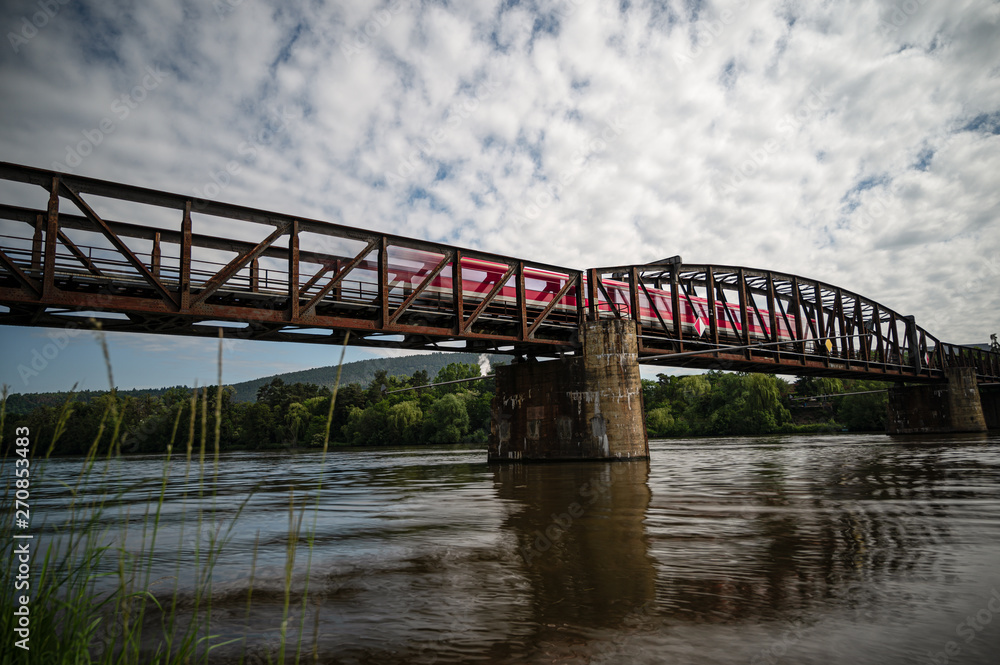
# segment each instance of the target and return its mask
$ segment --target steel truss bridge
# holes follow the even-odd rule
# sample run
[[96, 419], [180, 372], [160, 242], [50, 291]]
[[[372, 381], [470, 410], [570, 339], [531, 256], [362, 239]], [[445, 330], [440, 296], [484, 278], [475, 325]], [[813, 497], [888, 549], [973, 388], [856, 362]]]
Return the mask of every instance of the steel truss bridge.
[[340, 344], [349, 330], [349, 343], [360, 346], [501, 353], [555, 358], [580, 352], [579, 332], [582, 321], [623, 317], [638, 321], [640, 363], [758, 372], [920, 382], [943, 382], [945, 367], [973, 366], [981, 383], [1000, 381], [1000, 353], [942, 342], [904, 315], [859, 294], [805, 277], [742, 267], [682, 263], [679, 257], [650, 264], [577, 270], [283, 214], [8, 163], [0, 165], [0, 323], [19, 326], [78, 327], [175, 335], [216, 336], [260, 340]]

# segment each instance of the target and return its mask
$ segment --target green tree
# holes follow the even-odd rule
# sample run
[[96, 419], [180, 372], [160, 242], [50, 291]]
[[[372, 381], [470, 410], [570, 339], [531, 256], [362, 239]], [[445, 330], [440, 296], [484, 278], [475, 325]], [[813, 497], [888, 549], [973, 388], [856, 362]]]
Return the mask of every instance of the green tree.
[[285, 412], [284, 419], [287, 426], [291, 444], [296, 446], [300, 434], [304, 432], [304, 427], [308, 424], [310, 417], [309, 410], [303, 404], [295, 402], [289, 405]]
[[348, 442], [357, 445], [370, 445], [374, 446], [391, 444], [388, 428], [388, 414], [390, 407], [389, 401], [383, 400], [365, 408], [351, 407], [347, 423], [343, 426], [343, 433]]
[[469, 416], [469, 431], [474, 433], [479, 432], [475, 439], [476, 442], [481, 442], [486, 440], [486, 433], [490, 430], [492, 415], [492, 404], [495, 393], [489, 392], [481, 392], [479, 393], [471, 392], [465, 394], [465, 403], [467, 412]]
[[469, 423], [469, 416], [463, 401], [453, 394], [446, 394], [432, 403], [425, 416], [423, 429], [424, 433], [424, 440], [429, 443], [459, 443], [468, 431]]
[[423, 417], [423, 413], [415, 401], [403, 401], [393, 406], [388, 410], [387, 423], [387, 435], [391, 441], [401, 444], [411, 444], [417, 442]]
[[[676, 388], [676, 393], [689, 405], [697, 404], [702, 398], [708, 396], [712, 390], [712, 383], [708, 375], [690, 375], [679, 378]], [[730, 376], [728, 375], [719, 375], [722, 376]]]
[[[838, 399], [836, 406], [836, 419], [851, 431], [885, 431], [887, 423], [888, 395], [885, 391], [876, 393], [848, 395]], [[849, 382], [847, 392], [856, 392], [879, 391], [885, 390], [887, 385], [883, 382], [859, 380]]]
[[281, 439], [279, 423], [272, 409], [266, 403], [260, 402], [246, 404], [242, 413], [242, 424], [238, 437], [239, 445], [250, 449], [266, 448], [279, 443]]
[[669, 407], [659, 407], [648, 411], [646, 418], [647, 429], [650, 435], [655, 436], [668, 436], [674, 430], [675, 424], [675, 420]]
[[409, 387], [420, 387], [431, 383], [427, 370], [418, 370], [411, 376], [408, 382]]
[[769, 375], [755, 374], [727, 374], [715, 373], [707, 378], [711, 383], [710, 393], [701, 397], [685, 414], [689, 418], [695, 433], [722, 435], [728, 434], [745, 435], [769, 434], [791, 420], [790, 414], [781, 402], [781, 391], [778, 378]]
[[[469, 363], [451, 363], [440, 369], [435, 378], [434, 383], [439, 383], [479, 377], [481, 374], [479, 365]], [[461, 383], [436, 387], [437, 394], [459, 393], [468, 389], [468, 384]]]
[[794, 384], [795, 392], [798, 396], [804, 396], [827, 395], [844, 392], [844, 387], [843, 383], [840, 379], [823, 377], [802, 376], [797, 378]]

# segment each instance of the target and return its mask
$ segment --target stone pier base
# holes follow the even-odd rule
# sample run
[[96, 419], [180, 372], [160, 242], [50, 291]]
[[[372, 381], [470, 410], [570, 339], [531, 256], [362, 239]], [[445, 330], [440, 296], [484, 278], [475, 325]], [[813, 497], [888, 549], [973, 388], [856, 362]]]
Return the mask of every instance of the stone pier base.
[[497, 368], [488, 456], [490, 460], [527, 460], [648, 458], [648, 442], [643, 415], [642, 393], [638, 362], [635, 323], [623, 320], [587, 322], [583, 329], [583, 351], [581, 356], [544, 362], [525, 362]]
[[987, 428], [974, 369], [963, 367], [946, 369], [948, 384], [896, 387], [889, 390], [887, 432], [891, 434], [942, 433], [953, 432], [984, 432]]

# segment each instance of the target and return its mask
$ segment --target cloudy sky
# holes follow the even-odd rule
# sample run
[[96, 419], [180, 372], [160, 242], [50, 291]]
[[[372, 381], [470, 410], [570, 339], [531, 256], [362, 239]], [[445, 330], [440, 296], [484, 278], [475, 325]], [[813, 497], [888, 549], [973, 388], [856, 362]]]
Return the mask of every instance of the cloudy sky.
[[[679, 254], [687, 261], [739, 264], [805, 275], [857, 291], [905, 314], [942, 339], [958, 343], [985, 342], [1000, 326], [1000, 4], [984, 0], [942, 1], [767, 2], [762, 0], [612, 2], [603, 0], [270, 2], [263, 0], [100, 2], [81, 0], [26, 0], [3, 2], [0, 17], [6, 43], [0, 46], [0, 160], [158, 188], [578, 268], [650, 261]], [[192, 339], [117, 335], [110, 342], [122, 387], [214, 380], [204, 364], [214, 345]], [[24, 383], [17, 365], [48, 340], [48, 331], [4, 328], [0, 379], [18, 391], [106, 385], [91, 335], [73, 337], [51, 370]], [[336, 353], [311, 347], [243, 342], [228, 350], [227, 381], [335, 362]]]

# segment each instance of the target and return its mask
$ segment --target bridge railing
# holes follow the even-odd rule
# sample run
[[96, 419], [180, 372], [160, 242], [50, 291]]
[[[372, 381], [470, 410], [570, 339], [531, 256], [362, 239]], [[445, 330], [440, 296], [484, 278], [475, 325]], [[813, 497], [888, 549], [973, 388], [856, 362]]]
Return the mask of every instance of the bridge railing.
[[[104, 328], [185, 334], [212, 334], [214, 324], [239, 324], [254, 339], [340, 340], [336, 331], [351, 330], [359, 344], [408, 348], [433, 348], [440, 343], [474, 342], [476, 349], [514, 352], [520, 347], [574, 349], [584, 309], [582, 271], [289, 215], [1, 162], [0, 180], [40, 187], [48, 195], [45, 207], [23, 205], [5, 188], [0, 208], [0, 270], [0, 302], [11, 311], [1, 314], [3, 323], [26, 325], [80, 324], [79, 311], [127, 314], [103, 322]], [[320, 330], [330, 335], [295, 334]]]

